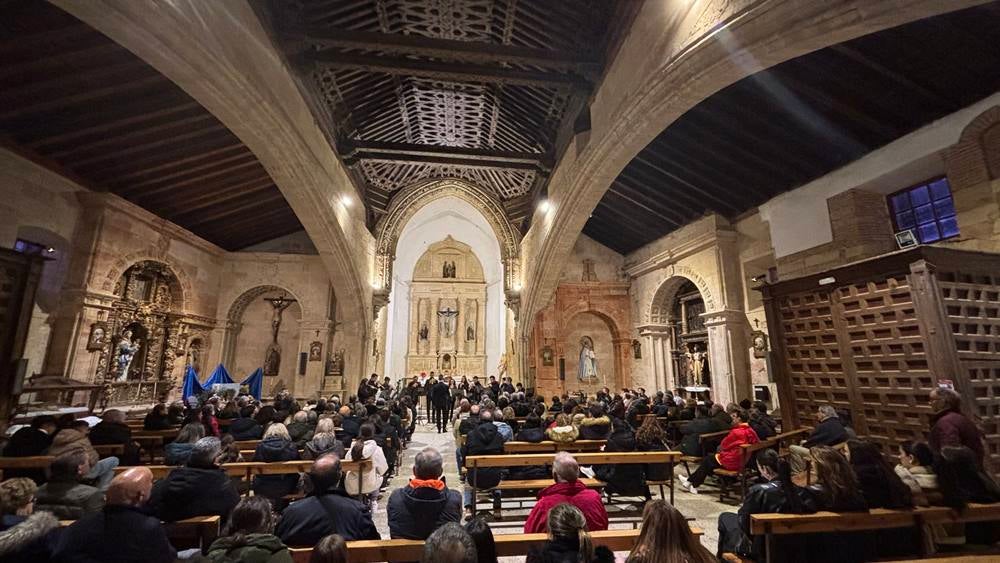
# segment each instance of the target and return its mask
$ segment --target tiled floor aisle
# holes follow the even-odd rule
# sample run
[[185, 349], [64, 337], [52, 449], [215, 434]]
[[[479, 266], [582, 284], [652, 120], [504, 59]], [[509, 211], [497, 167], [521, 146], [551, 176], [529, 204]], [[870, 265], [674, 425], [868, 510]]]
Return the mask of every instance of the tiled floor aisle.
[[[461, 490], [454, 452], [455, 448], [454, 440], [450, 427], [447, 433], [438, 434], [430, 425], [418, 424], [412, 440], [404, 454], [401, 470], [398, 475], [391, 480], [390, 485], [379, 504], [375, 516], [375, 522], [383, 538], [389, 538], [386, 509], [389, 496], [395, 488], [405, 486], [411, 474], [413, 457], [422, 449], [428, 446], [437, 448], [444, 455], [446, 480], [450, 487]], [[708, 488], [704, 494], [692, 495], [684, 491], [678, 486], [675, 495], [675, 504], [683, 514], [696, 519], [696, 524], [705, 531], [702, 541], [714, 554], [717, 541], [717, 518], [720, 513], [726, 511], [735, 511], [735, 507], [719, 503], [715, 494]], [[520, 527], [504, 526], [494, 528], [494, 534], [507, 533], [518, 533], [522, 531]], [[526, 516], [528, 511], [517, 511], [504, 509], [505, 517], [522, 514]], [[523, 561], [523, 557], [500, 558], [505, 563], [510, 562]], [[624, 554], [619, 554], [619, 560], [624, 562]], [[683, 472], [682, 468], [677, 470]]]

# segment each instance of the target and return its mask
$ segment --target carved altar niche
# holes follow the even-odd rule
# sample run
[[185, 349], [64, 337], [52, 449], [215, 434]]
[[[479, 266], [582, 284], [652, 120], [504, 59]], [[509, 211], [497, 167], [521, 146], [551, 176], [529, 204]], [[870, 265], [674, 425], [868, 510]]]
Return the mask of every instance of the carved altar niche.
[[470, 246], [448, 236], [442, 241], [432, 244], [416, 264], [411, 285], [408, 348], [406, 363], [407, 375], [431, 371], [473, 376], [486, 374], [486, 285], [482, 265]]
[[179, 336], [188, 329], [183, 319], [180, 282], [167, 265], [153, 261], [142, 261], [130, 267], [117, 282], [114, 291], [116, 299], [112, 303], [107, 322], [109, 334], [100, 350], [95, 380], [104, 384], [103, 405], [114, 405], [150, 402], [180, 386], [178, 376], [181, 371], [174, 368], [179, 349], [183, 355], [184, 343]]

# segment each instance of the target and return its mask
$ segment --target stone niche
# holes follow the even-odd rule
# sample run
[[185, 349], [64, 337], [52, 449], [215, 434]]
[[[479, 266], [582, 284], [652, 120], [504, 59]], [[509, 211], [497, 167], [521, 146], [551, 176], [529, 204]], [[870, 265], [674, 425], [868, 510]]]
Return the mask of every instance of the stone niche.
[[449, 235], [442, 241], [432, 244], [416, 264], [410, 288], [410, 306], [406, 368], [408, 375], [434, 371], [439, 373], [484, 376], [486, 372], [486, 283], [481, 263], [469, 245], [455, 240]]

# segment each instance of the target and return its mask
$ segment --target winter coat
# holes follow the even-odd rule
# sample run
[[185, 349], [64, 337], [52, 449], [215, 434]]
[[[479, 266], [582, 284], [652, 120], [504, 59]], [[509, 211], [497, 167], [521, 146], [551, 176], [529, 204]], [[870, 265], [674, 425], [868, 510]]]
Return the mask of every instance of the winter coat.
[[237, 545], [235, 536], [229, 536], [216, 539], [208, 550], [207, 557], [212, 563], [292, 563], [293, 559], [288, 549], [276, 535], [264, 533], [254, 533], [243, 536], [241, 542]]
[[263, 429], [257, 421], [252, 418], [246, 417], [242, 417], [233, 420], [229, 427], [229, 433], [233, 436], [234, 440], [240, 441], [261, 439], [263, 433]]
[[959, 412], [948, 410], [936, 415], [931, 419], [932, 425], [929, 437], [928, 443], [935, 455], [939, 455], [942, 448], [949, 446], [965, 446], [974, 452], [980, 468], [982, 467], [985, 453], [981, 432], [969, 418]]
[[[610, 464], [594, 466], [595, 476], [607, 483], [606, 491], [612, 494], [628, 496], [647, 496], [649, 491], [644, 479], [644, 467], [640, 464]], [[634, 435], [630, 428], [622, 426], [608, 438], [604, 452], [636, 452], [636, 447]]]
[[570, 443], [576, 440], [579, 432], [575, 426], [568, 425], [566, 426], [558, 426], [550, 428], [546, 431], [546, 436], [554, 442], [561, 443]]
[[[361, 490], [358, 489], [358, 476], [356, 471], [346, 471], [344, 477], [344, 488], [350, 495], [367, 494], [376, 492], [380, 489], [382, 482], [382, 476], [387, 472], [389, 467], [382, 448], [373, 440], [364, 441], [362, 452], [362, 459], [372, 459], [372, 466], [363, 472], [361, 478]], [[353, 447], [347, 450], [345, 459], [349, 461], [353, 460], [352, 453]]]
[[381, 538], [372, 520], [371, 514], [362, 503], [348, 497], [344, 490], [332, 489], [320, 494], [310, 496], [292, 503], [286, 508], [275, 529], [275, 535], [279, 537], [285, 545], [296, 547], [312, 547], [321, 539], [327, 535], [337, 533], [347, 541], [360, 540], [377, 540]]
[[497, 428], [500, 435], [504, 442], [512, 440], [514, 436], [514, 431], [512, 427], [505, 422], [500, 422], [494, 421], [493, 423]]
[[777, 422], [773, 418], [768, 415], [755, 411], [751, 415], [749, 423], [757, 434], [760, 440], [765, 440], [776, 435]]
[[194, 445], [193, 443], [176, 442], [172, 442], [164, 446], [164, 464], [172, 466], [177, 466], [186, 464], [189, 458]]
[[153, 486], [149, 503], [151, 510], [163, 521], [171, 522], [197, 516], [220, 515], [224, 521], [239, 501], [240, 496], [229, 476], [221, 468], [207, 468], [179, 467], [171, 471], [166, 478], [158, 481]]
[[158, 415], [150, 411], [144, 418], [143, 426], [144, 430], [165, 430], [171, 428], [173, 425], [166, 414], [162, 414]]
[[388, 523], [391, 539], [400, 539], [425, 540], [440, 526], [449, 522], [460, 522], [462, 515], [462, 497], [459, 491], [451, 490], [446, 487], [442, 491], [430, 486], [415, 487], [408, 486], [394, 490], [388, 501]]
[[[298, 487], [299, 475], [294, 473], [285, 475], [261, 475], [255, 476], [251, 487], [255, 494], [264, 496], [273, 500], [295, 492]], [[261, 442], [255, 450], [252, 461], [259, 462], [279, 462], [296, 460], [300, 459], [296, 445], [290, 441], [277, 437], [271, 437]]]
[[599, 493], [586, 487], [583, 483], [578, 480], [570, 483], [559, 482], [539, 491], [537, 495], [538, 501], [531, 511], [525, 523], [524, 533], [538, 533], [547, 532], [547, 518], [550, 510], [560, 503], [569, 503], [579, 508], [586, 518], [588, 531], [608, 530], [608, 516], [601, 497]]
[[51, 554], [51, 545], [60, 532], [58, 519], [52, 513], [37, 511], [26, 518], [13, 515], [4, 515], [0, 521], [0, 561], [7, 563], [35, 563], [48, 560]]
[[869, 508], [877, 508], [900, 509], [912, 507], [912, 499], [908, 502], [898, 494], [893, 494], [893, 486], [890, 482], [891, 477], [882, 472], [881, 468], [868, 465], [864, 466], [851, 465], [857, 478], [859, 488], [867, 503]]
[[741, 468], [742, 456], [741, 458], [742, 451], [741, 446], [744, 444], [754, 444], [760, 441], [751, 427], [746, 423], [741, 423], [732, 429], [723, 440], [719, 448], [717, 458], [722, 468], [731, 471], [737, 471]]
[[99, 512], [104, 507], [104, 493], [95, 487], [80, 483], [75, 480], [51, 480], [37, 490], [36, 495], [35, 510], [51, 512], [61, 520], [78, 520], [87, 514]]
[[287, 428], [291, 439], [295, 444], [297, 448], [303, 447], [305, 443], [313, 438], [315, 427], [305, 422], [293, 422], [287, 426]]
[[720, 411], [709, 418], [715, 422], [715, 432], [720, 432], [724, 430], [728, 430], [733, 427], [732, 418], [729, 414], [724, 411]]
[[605, 416], [595, 417], [586, 417], [580, 422], [578, 440], [606, 440], [611, 431], [611, 421], [609, 417]]
[[938, 484], [937, 477], [932, 468], [921, 466], [916, 466], [906, 467], [901, 464], [897, 464], [894, 469], [896, 474], [911, 491], [916, 504], [923, 506], [928, 505], [927, 493], [934, 493], [938, 492]]
[[[579, 563], [579, 547], [578, 538], [548, 540], [540, 547], [532, 547], [527, 554], [526, 563]], [[595, 546], [593, 561], [582, 563], [614, 563], [615, 559], [614, 554], [606, 546]]]
[[680, 431], [682, 435], [680, 450], [684, 455], [700, 457], [704, 455], [700, 442], [700, 438], [702, 434], [708, 434], [716, 431], [716, 423], [712, 418], [701, 417], [692, 420], [686, 424], [680, 426]]
[[302, 455], [302, 459], [317, 459], [320, 457], [329, 453], [335, 453], [340, 459], [344, 459], [346, 452], [341, 440], [335, 440], [332, 446], [324, 449], [321, 449], [317, 447], [314, 440], [311, 440], [304, 445]]
[[49, 448], [53, 440], [53, 436], [39, 429], [29, 427], [25, 427], [20, 429], [12, 435], [5, 448], [3, 454], [6, 457], [23, 457], [40, 456]]
[[802, 446], [808, 448], [816, 446], [834, 446], [845, 442], [849, 439], [845, 428], [839, 418], [835, 417], [830, 417], [818, 423], [809, 437], [803, 442]]
[[89, 437], [90, 443], [94, 445], [123, 445], [125, 449], [123, 455], [118, 457], [122, 465], [139, 465], [139, 451], [132, 441], [132, 431], [128, 426], [122, 423], [115, 423], [103, 421], [93, 427], [90, 432]]
[[176, 551], [169, 541], [159, 519], [144, 512], [140, 508], [116, 505], [108, 505], [99, 513], [87, 515], [64, 530], [55, 545], [53, 560], [62, 563], [173, 563], [176, 557]]
[[90, 441], [84, 433], [70, 428], [65, 428], [56, 433], [48, 450], [47, 455], [57, 457], [65, 453], [77, 450], [82, 451], [87, 457], [88, 461], [91, 466], [95, 465], [99, 461], [99, 456], [97, 452], [92, 446]]
[[794, 510], [782, 487], [781, 481], [774, 480], [766, 483], [757, 484], [750, 487], [738, 512], [738, 518], [741, 531], [746, 539], [753, 538], [745, 543], [745, 548], [738, 550], [742, 554], [751, 556], [758, 561], [763, 561], [765, 557], [765, 540], [764, 536], [754, 537], [750, 535], [751, 516], [755, 514], [770, 513], [811, 513], [817, 511], [813, 497], [803, 489], [794, 487], [800, 501], [799, 510]]
[[[670, 479], [671, 476], [672, 464], [668, 463], [647, 463], [644, 467], [646, 481], [664, 481]], [[648, 443], [636, 440], [636, 450], [642, 452], [650, 452], [669, 451], [670, 448], [664, 443], [658, 440]]]
[[[503, 445], [503, 440], [496, 426], [489, 422], [482, 422], [468, 434], [463, 449], [463, 454], [465, 458], [478, 455], [500, 455], [504, 454]], [[501, 480], [501, 468], [489, 467], [491, 468], [473, 469], [467, 469], [467, 482], [474, 485], [479, 489], [489, 489], [495, 487]]]
[[546, 437], [544, 429], [537, 428], [525, 428], [519, 431], [515, 437], [515, 441], [519, 441], [535, 443], [539, 443], [545, 440]]

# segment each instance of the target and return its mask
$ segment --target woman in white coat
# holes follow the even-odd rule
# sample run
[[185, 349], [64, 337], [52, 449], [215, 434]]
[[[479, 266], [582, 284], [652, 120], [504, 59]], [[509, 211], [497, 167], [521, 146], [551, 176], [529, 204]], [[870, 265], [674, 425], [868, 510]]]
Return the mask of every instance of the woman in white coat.
[[369, 459], [373, 462], [370, 467], [362, 472], [361, 479], [361, 487], [360, 492], [357, 471], [347, 471], [344, 478], [345, 490], [351, 495], [362, 495], [372, 506], [373, 513], [377, 507], [376, 503], [379, 491], [385, 474], [389, 468], [382, 449], [374, 440], [375, 430], [374, 425], [370, 423], [365, 423], [361, 425], [359, 433], [345, 459], [351, 461], [356, 460]]

